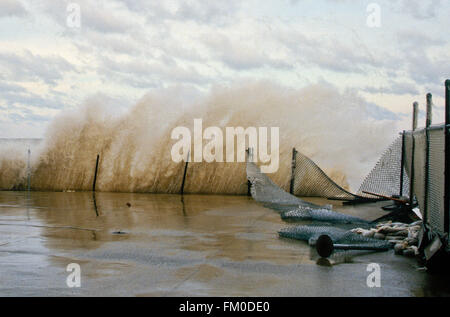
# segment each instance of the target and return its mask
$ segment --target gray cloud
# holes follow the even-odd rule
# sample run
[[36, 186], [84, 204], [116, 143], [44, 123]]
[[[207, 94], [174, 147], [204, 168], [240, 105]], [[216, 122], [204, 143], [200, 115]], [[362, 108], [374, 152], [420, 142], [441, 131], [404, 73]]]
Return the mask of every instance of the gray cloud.
[[[443, 2], [442, 0], [391, 0], [387, 1], [368, 1], [366, 5], [372, 2], [378, 3], [383, 9], [389, 7], [390, 12], [391, 10], [398, 14], [407, 15], [419, 20], [427, 20], [432, 19], [438, 16], [441, 10]], [[325, 0], [331, 4], [353, 4], [356, 2], [353, 0]], [[304, 0], [290, 0], [291, 4], [296, 4], [301, 1], [306, 1]]]
[[180, 19], [186, 19], [194, 21], [199, 21], [205, 23], [222, 23], [225, 18], [228, 18], [238, 11], [240, 3], [239, 1], [202, 1], [198, 0], [192, 1], [182, 1], [180, 7], [176, 13], [176, 17]]
[[442, 83], [446, 76], [450, 74], [449, 54], [443, 55], [439, 53], [430, 54], [431, 50], [449, 43], [447, 39], [438, 39], [433, 36], [435, 35], [427, 35], [421, 32], [408, 30], [398, 32], [397, 37], [399, 45], [399, 51], [402, 57], [402, 66], [408, 74], [418, 85], [431, 84], [438, 84]]
[[82, 12], [82, 22], [83, 27], [88, 27], [97, 31], [104, 33], [121, 33], [129, 31], [133, 29], [134, 23], [128, 20], [122, 19], [112, 12], [101, 7], [97, 7], [90, 2], [87, 6], [85, 2], [85, 5], [81, 8]]
[[365, 102], [365, 107], [369, 117], [378, 120], [400, 120], [400, 119], [402, 115], [391, 111], [374, 103], [367, 102], [366, 104]]
[[72, 71], [76, 71], [76, 68], [62, 57], [56, 55], [50, 56], [46, 56], [36, 55], [27, 50], [25, 50], [21, 55], [9, 53], [0, 52], [0, 68], [7, 78], [14, 81], [34, 81], [39, 80], [49, 85], [56, 85], [57, 81], [62, 79], [65, 73]]
[[67, 95], [51, 91], [49, 95], [45, 96], [38, 95], [32, 92], [31, 92], [19, 85], [5, 82], [0, 82], [0, 100], [3, 100], [6, 106], [22, 106], [26, 105], [38, 107], [42, 108], [57, 109], [61, 109], [67, 104], [62, 101]]
[[19, 112], [10, 113], [6, 116], [14, 122], [18, 123], [29, 122], [37, 122], [44, 123], [50, 121], [51, 119], [50, 117], [37, 114], [34, 112], [28, 109], [24, 108], [19, 108], [15, 109]]
[[18, 85], [5, 82], [6, 81], [0, 81], [0, 91], [2, 94], [3, 95], [6, 93], [19, 93], [26, 92], [26, 89]]
[[21, 17], [26, 16], [27, 12], [23, 6], [19, 1], [15, 0], [3, 0], [1, 1], [0, 2], [0, 18], [3, 17], [14, 16]]
[[[322, 36], [310, 37], [303, 31], [291, 28], [291, 29], [280, 30], [273, 36], [280, 47], [284, 47], [290, 51], [290, 55], [296, 60], [305, 65], [313, 66], [339, 73], [365, 73], [372, 67], [380, 68], [392, 63], [390, 55], [378, 56], [372, 51], [361, 49], [355, 49], [355, 43], [348, 43], [344, 40]], [[360, 47], [365, 46], [358, 43]]]
[[103, 4], [106, 2], [100, 1], [78, 0], [76, 2], [69, 0], [62, 0], [58, 1], [48, 0], [43, 0], [43, 4], [44, 12], [66, 30], [66, 34], [70, 34], [71, 29], [67, 27], [67, 19], [69, 15], [67, 8], [70, 3], [77, 3], [80, 7], [80, 12], [81, 32], [85, 29], [92, 30], [102, 33], [122, 33], [130, 31], [137, 27], [136, 23], [134, 20], [123, 18], [120, 13], [120, 11], [115, 11]]
[[[383, 27], [377, 30], [365, 28], [365, 3], [356, 5], [353, 0], [323, 0], [315, 2], [303, 0], [268, 1], [261, 5], [256, 2], [227, 1], [175, 0], [170, 1], [92, 0], [40, 0], [39, 5], [29, 4], [25, 7], [18, 1], [0, 0], [0, 16], [25, 16], [34, 29], [20, 28], [17, 38], [8, 49], [0, 50], [0, 109], [14, 108], [17, 113], [25, 106], [58, 109], [69, 103], [79, 103], [84, 95], [99, 91], [112, 92], [132, 98], [151, 88], [184, 84], [203, 89], [215, 83], [228, 83], [244, 76], [251, 78], [266, 78], [275, 74], [277, 80], [290, 85], [303, 85], [320, 77], [349, 78], [348, 82], [338, 84], [341, 89], [347, 85], [370, 94], [416, 95], [427, 89], [440, 92], [443, 80], [450, 72], [448, 47], [449, 39], [436, 31], [437, 26], [444, 31], [448, 24], [443, 16], [448, 4], [437, 0], [381, 1]], [[67, 6], [72, 1], [81, 6], [81, 29], [71, 30], [66, 26]], [[42, 53], [36, 43], [42, 36], [43, 42], [52, 40], [52, 36], [64, 46], [60, 56]], [[27, 91], [25, 83], [36, 82], [46, 87], [41, 93]], [[372, 105], [374, 116], [384, 118], [392, 115], [381, 110]], [[1, 22], [13, 21], [11, 29], [23, 21], [14, 19], [6, 19]], [[381, 82], [380, 86], [367, 86], [367, 82]], [[327, 12], [327, 17], [315, 16], [316, 12]], [[87, 89], [83, 82], [87, 78], [92, 84]], [[76, 57], [78, 67], [68, 63]]]
[[255, 43], [248, 43], [244, 40], [232, 40], [224, 34], [210, 34], [203, 36], [203, 42], [212, 53], [215, 58], [217, 58], [230, 68], [237, 70], [247, 70], [259, 68], [266, 66], [276, 68], [291, 69], [293, 65], [281, 59], [272, 56], [270, 51], [265, 51]]
[[440, 0], [395, 0], [394, 3], [395, 10], [399, 13], [408, 14], [416, 19], [421, 20], [426, 20], [435, 18], [439, 13], [441, 9], [442, 1]]
[[417, 95], [420, 93], [415, 84], [408, 83], [404, 82], [392, 82], [392, 81], [387, 85], [389, 86], [379, 87], [366, 87], [362, 89], [365, 91], [374, 94], [386, 94], [403, 95], [407, 94], [412, 95]]
[[204, 1], [200, 0], [178, 1], [170, 1], [171, 6], [166, 3], [150, 1], [118, 0], [121, 2], [130, 10], [135, 12], [144, 13], [149, 23], [157, 23], [168, 20], [191, 21], [196, 23], [215, 24], [223, 24], [230, 18], [234, 17], [236, 13], [240, 8], [241, 2], [236, 0], [220, 1]]
[[104, 57], [98, 70], [99, 74], [103, 75], [105, 79], [109, 79], [114, 78], [119, 81], [133, 86], [139, 88], [161, 87], [165, 83], [184, 83], [203, 84], [207, 82], [207, 77], [199, 73], [195, 67], [191, 66], [180, 66], [175, 60], [168, 58], [160, 60], [144, 61], [137, 59], [127, 62], [120, 62]]

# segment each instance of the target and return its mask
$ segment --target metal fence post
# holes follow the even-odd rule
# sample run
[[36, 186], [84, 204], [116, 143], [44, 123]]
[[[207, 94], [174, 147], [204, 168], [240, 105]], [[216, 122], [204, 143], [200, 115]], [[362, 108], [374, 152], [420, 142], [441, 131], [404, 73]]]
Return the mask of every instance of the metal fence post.
[[450, 135], [449, 131], [450, 125], [450, 79], [445, 80], [445, 173], [445, 180], [444, 203], [444, 230], [447, 230], [447, 233], [450, 233], [449, 223], [450, 203]]
[[400, 172], [400, 183], [399, 196], [402, 197], [403, 195], [403, 188], [404, 170], [405, 152], [405, 130], [403, 130], [402, 135], [402, 144], [401, 153]]
[[188, 166], [190, 155], [190, 151], [188, 151], [187, 160], [186, 158], [185, 166], [183, 174], [183, 178], [182, 181], [180, 194], [183, 195], [184, 193], [184, 189], [185, 183], [187, 172]]
[[414, 102], [413, 105], [413, 113], [412, 130], [415, 131], [417, 129], [418, 121], [419, 103], [418, 102]]
[[31, 153], [30, 149], [28, 149], [28, 153], [27, 166], [27, 190], [29, 193], [30, 189], [30, 185], [31, 173], [31, 165], [30, 161]]
[[430, 144], [429, 129], [431, 125], [432, 119], [432, 96], [429, 92], [426, 97], [426, 105], [427, 109], [426, 114], [426, 125], [425, 129], [426, 143], [425, 153], [426, 151], [425, 160], [425, 171], [424, 194], [424, 207], [423, 214], [424, 222], [428, 221], [427, 220], [428, 212], [428, 208], [429, 176], [429, 171], [430, 157], [429, 159], [430, 151]]
[[[247, 162], [253, 162], [253, 148], [249, 148], [245, 151], [247, 151]], [[250, 180], [247, 180], [247, 196], [251, 196], [251, 184]]]
[[412, 136], [412, 151], [411, 155], [410, 184], [410, 188], [409, 192], [410, 198], [410, 205], [412, 208], [414, 201], [414, 164], [415, 144], [415, 140], [414, 131], [415, 131], [417, 127], [418, 109], [419, 105], [418, 102], [414, 102], [413, 105], [413, 116], [412, 129], [413, 127]]
[[295, 148], [293, 148], [291, 166], [291, 172], [290, 189], [290, 194], [294, 194], [295, 180], [295, 176], [296, 160], [296, 156], [297, 152]]
[[96, 188], [96, 184], [97, 176], [99, 161], [99, 155], [97, 155], [96, 162], [95, 170], [94, 174], [93, 187], [93, 192], [95, 192]]
[[426, 126], [427, 128], [431, 126], [432, 122], [432, 108], [433, 104], [432, 99], [432, 94], [430, 93], [428, 93], [426, 97], [427, 108], [426, 117]]

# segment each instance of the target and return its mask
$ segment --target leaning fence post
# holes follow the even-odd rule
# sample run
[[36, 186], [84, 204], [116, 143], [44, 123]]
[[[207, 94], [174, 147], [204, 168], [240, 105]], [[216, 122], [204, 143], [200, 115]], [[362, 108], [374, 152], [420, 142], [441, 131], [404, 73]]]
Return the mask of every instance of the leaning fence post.
[[97, 176], [99, 161], [99, 155], [97, 155], [96, 162], [95, 170], [94, 174], [93, 187], [93, 192], [95, 192], [96, 188], [96, 184]]
[[424, 204], [423, 217], [426, 222], [428, 211], [428, 207], [429, 175], [429, 171], [430, 157], [429, 159], [430, 151], [430, 144], [429, 129], [431, 125], [432, 119], [432, 96], [429, 92], [426, 97], [426, 105], [427, 109], [426, 114], [426, 124], [425, 131], [426, 141], [426, 145], [425, 152], [426, 150], [425, 161], [425, 171], [424, 194]]
[[184, 189], [185, 183], [187, 172], [188, 166], [190, 155], [190, 151], [188, 151], [187, 159], [186, 159], [184, 171], [183, 176], [181, 188], [181, 192], [180, 192], [182, 196], [184, 193]]
[[449, 223], [450, 203], [450, 134], [449, 130], [450, 126], [450, 79], [445, 80], [445, 169], [444, 176], [445, 174], [444, 207], [444, 230], [447, 230], [447, 233], [450, 233]]
[[290, 191], [290, 194], [294, 194], [295, 178], [296, 159], [296, 156], [297, 152], [294, 146], [292, 153], [291, 170]]

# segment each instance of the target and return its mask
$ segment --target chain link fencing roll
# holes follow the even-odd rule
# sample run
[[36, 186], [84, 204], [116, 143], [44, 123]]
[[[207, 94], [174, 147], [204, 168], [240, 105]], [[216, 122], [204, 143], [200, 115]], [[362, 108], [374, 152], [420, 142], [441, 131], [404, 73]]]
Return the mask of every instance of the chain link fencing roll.
[[346, 244], [373, 247], [384, 247], [388, 248], [391, 247], [391, 243], [385, 240], [380, 240], [363, 236], [345, 229], [333, 226], [307, 225], [300, 226], [288, 227], [279, 231], [279, 236], [281, 237], [299, 240], [308, 242], [310, 245], [314, 245], [316, 240], [322, 235], [328, 235], [332, 240], [334, 244]]

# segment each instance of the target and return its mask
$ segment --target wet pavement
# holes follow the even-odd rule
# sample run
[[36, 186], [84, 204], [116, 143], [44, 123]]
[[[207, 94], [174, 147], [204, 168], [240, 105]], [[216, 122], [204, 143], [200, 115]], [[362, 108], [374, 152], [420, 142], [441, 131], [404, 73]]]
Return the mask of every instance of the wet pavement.
[[[416, 260], [394, 255], [393, 251], [380, 253], [362, 252], [343, 252], [327, 261], [319, 260], [316, 252], [303, 242], [279, 238], [277, 231], [293, 224], [283, 222], [277, 212], [265, 208], [248, 197], [234, 196], [212, 196], [190, 195], [185, 196], [117, 193], [98, 193], [80, 192], [69, 193], [55, 192], [0, 192], [0, 296], [245, 296], [449, 296], [450, 290], [448, 278], [433, 276], [418, 269]], [[390, 203], [383, 202], [376, 206], [334, 207], [339, 211], [372, 220], [384, 214], [379, 207]], [[69, 288], [65, 281], [70, 274], [66, 269], [70, 263], [78, 263], [81, 269], [81, 288]], [[371, 288], [367, 286], [369, 263], [379, 263], [381, 270], [381, 288]], [[327, 201], [312, 199], [317, 203], [331, 203]]]

